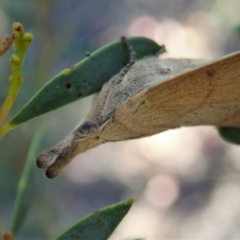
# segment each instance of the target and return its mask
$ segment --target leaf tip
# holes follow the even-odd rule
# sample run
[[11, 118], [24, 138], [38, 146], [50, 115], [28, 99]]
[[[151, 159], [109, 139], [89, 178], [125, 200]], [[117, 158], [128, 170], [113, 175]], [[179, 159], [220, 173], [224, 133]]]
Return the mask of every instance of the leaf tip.
[[133, 205], [137, 200], [133, 198], [131, 198], [128, 202]]

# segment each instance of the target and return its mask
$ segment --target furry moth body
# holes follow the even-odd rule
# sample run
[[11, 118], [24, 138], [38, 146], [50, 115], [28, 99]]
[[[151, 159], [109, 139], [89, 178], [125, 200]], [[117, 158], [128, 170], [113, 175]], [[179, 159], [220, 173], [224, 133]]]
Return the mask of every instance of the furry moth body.
[[38, 167], [46, 170], [46, 176], [50, 178], [56, 177], [73, 158], [80, 153], [84, 152], [103, 143], [111, 141], [119, 141], [143, 137], [159, 133], [166, 130], [183, 126], [211, 125], [218, 126], [229, 126], [240, 127], [240, 51], [231, 55], [227, 56], [215, 61], [192, 59], [159, 59], [156, 57], [150, 57], [137, 61], [135, 64], [131, 63], [128, 67], [112, 78], [105, 84], [100, 92], [95, 96], [89, 113], [86, 117], [66, 138], [50, 149], [44, 152], [37, 157], [36, 163]]

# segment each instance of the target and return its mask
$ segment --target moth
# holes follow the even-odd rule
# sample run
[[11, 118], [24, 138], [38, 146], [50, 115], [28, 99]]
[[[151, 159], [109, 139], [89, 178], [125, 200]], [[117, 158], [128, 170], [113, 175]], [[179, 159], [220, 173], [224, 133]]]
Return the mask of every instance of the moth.
[[124, 37], [122, 42], [127, 48], [130, 53], [131, 58], [129, 64], [109, 80], [95, 96], [90, 110], [86, 117], [75, 128], [68, 136], [53, 147], [39, 155], [36, 160], [37, 167], [45, 169], [45, 173], [48, 178], [53, 178], [63, 171], [64, 167], [77, 155], [101, 144], [108, 142], [120, 141], [145, 137], [171, 129], [183, 126], [191, 126], [206, 125], [240, 127], [240, 51], [214, 61], [195, 59], [160, 59], [156, 56], [148, 57], [135, 62], [135, 52]]

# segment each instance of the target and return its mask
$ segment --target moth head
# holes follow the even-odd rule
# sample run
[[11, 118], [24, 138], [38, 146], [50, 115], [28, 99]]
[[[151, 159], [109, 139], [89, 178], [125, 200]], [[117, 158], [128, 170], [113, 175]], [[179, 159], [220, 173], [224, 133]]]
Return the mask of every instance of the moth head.
[[102, 143], [102, 141], [99, 136], [98, 127], [90, 121], [85, 121], [76, 127], [69, 136], [50, 149], [42, 153], [37, 157], [36, 162], [37, 167], [41, 168], [46, 170], [45, 173], [48, 178], [52, 178], [56, 177], [75, 156], [79, 154], [97, 146]]

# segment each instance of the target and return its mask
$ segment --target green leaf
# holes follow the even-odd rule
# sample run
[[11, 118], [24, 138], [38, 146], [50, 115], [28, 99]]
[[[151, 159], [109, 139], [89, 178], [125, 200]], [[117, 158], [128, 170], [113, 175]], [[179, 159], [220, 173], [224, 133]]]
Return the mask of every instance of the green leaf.
[[109, 237], [130, 209], [135, 201], [134, 199], [130, 199], [130, 200], [118, 203], [107, 207], [93, 213], [93, 214], [89, 215], [83, 219], [78, 222], [65, 232], [56, 239], [58, 240], [95, 240], [93, 239], [100, 240], [105, 240], [109, 238]]
[[15, 236], [20, 229], [24, 221], [24, 219], [29, 208], [32, 198], [34, 187], [33, 180], [32, 169], [34, 165], [34, 159], [36, 158], [38, 151], [40, 143], [45, 133], [46, 133], [45, 128], [41, 127], [35, 134], [30, 147], [29, 150], [24, 168], [19, 182], [18, 187], [17, 194], [14, 207], [14, 211], [11, 226], [11, 230]]
[[220, 127], [219, 129], [219, 133], [222, 138], [227, 141], [231, 143], [240, 144], [240, 128], [228, 127]]
[[[91, 54], [81, 61], [73, 66], [62, 71], [40, 89], [26, 104], [20, 111], [7, 125], [11, 128], [38, 116], [58, 108], [69, 103], [97, 92], [101, 89], [102, 85], [110, 79], [114, 75], [118, 73], [130, 60], [129, 53], [125, 48], [120, 40], [119, 40], [104, 46]], [[161, 50], [164, 52], [164, 47], [159, 45], [150, 39], [143, 37], [132, 37], [127, 39], [133, 47], [137, 54], [137, 60], [146, 56], [155, 54]]]

